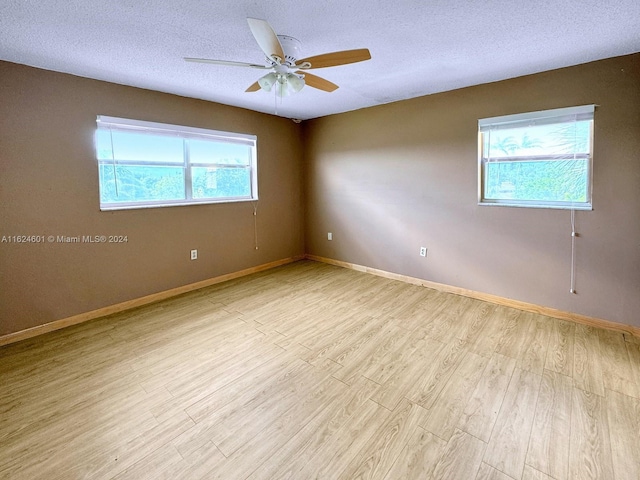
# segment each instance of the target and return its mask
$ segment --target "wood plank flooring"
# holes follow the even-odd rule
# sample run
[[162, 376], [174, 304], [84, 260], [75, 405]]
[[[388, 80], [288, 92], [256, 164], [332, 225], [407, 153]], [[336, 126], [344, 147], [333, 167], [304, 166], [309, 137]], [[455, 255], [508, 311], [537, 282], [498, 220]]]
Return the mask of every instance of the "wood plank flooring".
[[320, 263], [302, 261], [0, 348], [0, 479], [297, 479], [468, 479], [640, 480], [640, 339], [541, 316]]

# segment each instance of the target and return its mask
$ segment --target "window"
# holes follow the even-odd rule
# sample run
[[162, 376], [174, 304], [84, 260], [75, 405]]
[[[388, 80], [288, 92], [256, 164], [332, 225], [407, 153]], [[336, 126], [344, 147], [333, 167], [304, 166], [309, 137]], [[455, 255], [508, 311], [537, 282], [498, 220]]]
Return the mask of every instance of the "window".
[[547, 208], [592, 209], [591, 189], [592, 175], [593, 129], [594, 105], [589, 105], [483, 119], [479, 120], [479, 204]]
[[97, 116], [96, 149], [99, 171], [100, 209], [104, 210], [257, 200], [256, 136], [102, 116]]

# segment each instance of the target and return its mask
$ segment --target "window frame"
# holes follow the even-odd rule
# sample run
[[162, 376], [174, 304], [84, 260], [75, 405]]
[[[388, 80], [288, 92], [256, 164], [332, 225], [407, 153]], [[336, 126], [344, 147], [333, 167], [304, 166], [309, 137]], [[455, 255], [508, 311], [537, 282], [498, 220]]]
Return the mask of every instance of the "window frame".
[[[105, 211], [195, 205], [244, 202], [258, 201], [257, 145], [257, 135], [220, 131], [187, 126], [169, 124], [122, 118], [103, 115], [98, 115], [96, 120], [97, 126], [94, 138], [94, 145], [98, 170], [98, 175], [100, 210]], [[172, 167], [184, 169], [184, 184], [185, 198], [172, 200], [149, 200], [114, 202], [102, 202], [102, 184], [100, 178], [100, 169], [101, 165], [126, 166], [137, 166]], [[107, 130], [134, 133], [155, 134], [180, 138], [183, 145], [182, 163], [172, 162], [132, 160], [116, 159], [112, 154], [112, 159], [99, 159], [97, 135], [100, 130]], [[240, 168], [249, 171], [250, 193], [246, 196], [238, 196], [193, 198], [193, 188], [192, 169], [197, 167], [218, 168]], [[189, 147], [189, 139], [214, 141], [216, 142], [242, 144], [250, 147], [250, 158], [247, 165], [216, 163], [191, 162]]]
[[[594, 134], [595, 105], [584, 105], [580, 106], [563, 108], [478, 119], [478, 206], [498, 206], [536, 208], [584, 210], [593, 210], [592, 201]], [[485, 193], [486, 175], [489, 156], [484, 156], [484, 136], [491, 126], [500, 126], [504, 131], [508, 131], [508, 125], [513, 125], [512, 129], [520, 128], [528, 122], [541, 122], [539, 124], [569, 124], [578, 121], [589, 120], [589, 153], [573, 154], [573, 159], [587, 159], [586, 200], [582, 202], [563, 201], [551, 200], [500, 199], [486, 198]], [[492, 162], [540, 161], [557, 159], [557, 155], [531, 155], [529, 156], [508, 156], [502, 157]]]

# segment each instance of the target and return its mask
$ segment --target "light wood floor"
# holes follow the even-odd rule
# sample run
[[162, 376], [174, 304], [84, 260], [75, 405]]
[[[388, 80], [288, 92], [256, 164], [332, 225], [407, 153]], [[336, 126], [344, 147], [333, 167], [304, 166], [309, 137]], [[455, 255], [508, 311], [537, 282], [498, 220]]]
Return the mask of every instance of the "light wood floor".
[[246, 479], [492, 479], [617, 479], [640, 479], [640, 339], [600, 330], [314, 262], [299, 262], [125, 313], [101, 319], [0, 348], [0, 479]]

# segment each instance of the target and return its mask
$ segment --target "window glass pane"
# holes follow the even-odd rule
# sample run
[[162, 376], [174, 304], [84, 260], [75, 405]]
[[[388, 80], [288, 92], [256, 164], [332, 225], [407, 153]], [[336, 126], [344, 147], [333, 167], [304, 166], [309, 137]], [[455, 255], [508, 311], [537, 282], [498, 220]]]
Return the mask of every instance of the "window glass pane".
[[485, 181], [485, 198], [493, 200], [518, 200], [568, 202], [586, 202], [588, 181], [589, 165], [589, 159], [580, 159], [576, 160], [522, 161], [512, 161], [490, 162], [486, 164]]
[[257, 200], [257, 174], [256, 136], [234, 132], [222, 132], [194, 127], [166, 124], [99, 115], [97, 121], [95, 144], [99, 170], [100, 208], [104, 210], [171, 206], [193, 203], [216, 203]]
[[552, 156], [565, 158], [580, 154], [585, 155], [590, 152], [590, 120], [573, 122], [530, 126], [506, 129], [492, 130], [485, 133], [484, 138], [485, 144], [483, 149], [485, 158]]
[[131, 132], [103, 129], [99, 129], [96, 138], [98, 160], [134, 161], [139, 162], [157, 162], [183, 164], [183, 140], [176, 136], [168, 136], [135, 132]]
[[110, 131], [105, 129], [98, 129], [96, 132], [96, 151], [98, 160], [113, 160], [113, 156], [111, 144], [111, 138]]
[[189, 143], [190, 163], [197, 163], [231, 164], [236, 165], [250, 165], [251, 161], [251, 146], [245, 144], [235, 143], [227, 143], [212, 141], [193, 139], [189, 139]]
[[184, 167], [132, 166], [127, 166], [108, 164], [101, 164], [99, 170], [100, 194], [102, 203], [168, 200], [179, 200], [185, 198]]
[[192, 167], [192, 194], [194, 199], [230, 197], [249, 197], [251, 194], [251, 181], [249, 168]]

